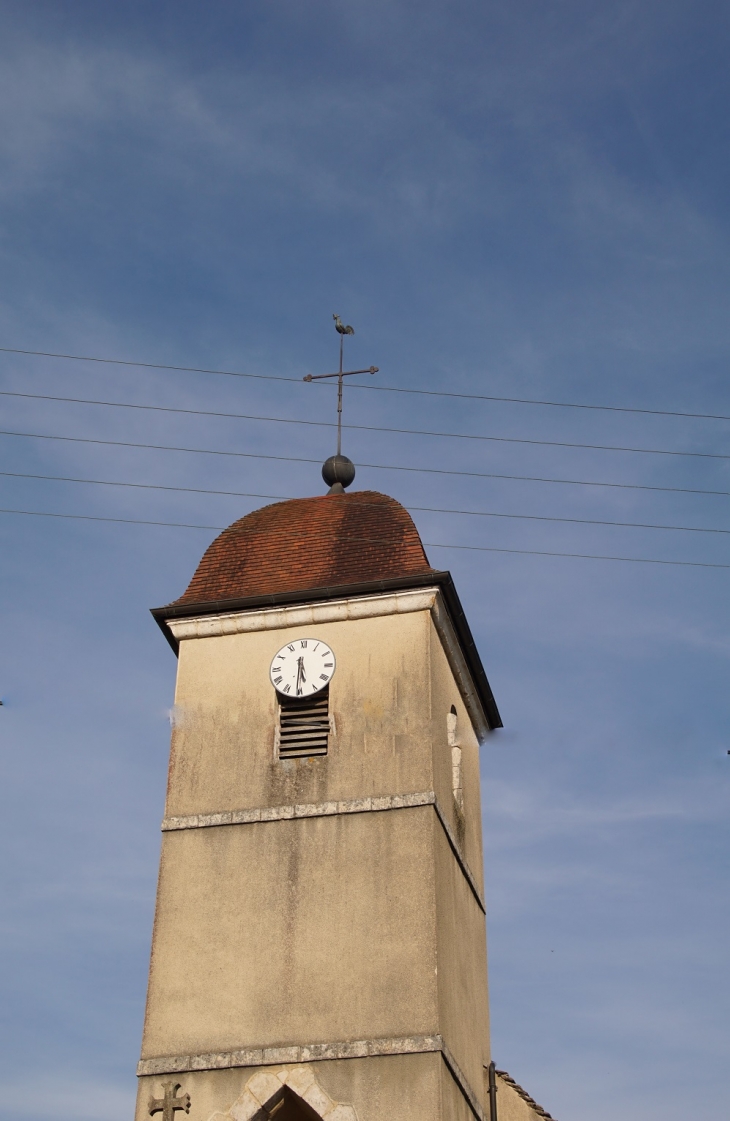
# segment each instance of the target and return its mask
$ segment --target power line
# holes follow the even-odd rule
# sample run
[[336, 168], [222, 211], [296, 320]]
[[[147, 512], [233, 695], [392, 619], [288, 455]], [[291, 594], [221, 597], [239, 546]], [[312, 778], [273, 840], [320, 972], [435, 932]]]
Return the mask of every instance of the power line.
[[[685, 561], [589, 554], [580, 554], [541, 550], [529, 550], [493, 547], [485, 547], [427, 542], [423, 542], [424, 547], [484, 552], [612, 561], [643, 564], [656, 564], [669, 566], [695, 567], [721, 569], [730, 569], [730, 564]], [[47, 517], [69, 520], [78, 520], [124, 524], [129, 524], [222, 531], [227, 527], [156, 521], [149, 520], [85, 515], [76, 515], [0, 508], [0, 514]], [[390, 542], [370, 538], [362, 539], [346, 535], [346, 539], [353, 541], [365, 540], [373, 544], [390, 544]]]
[[666, 487], [644, 484], [634, 484], [597, 481], [514, 475], [508, 474], [472, 472], [430, 468], [418, 468], [403, 466], [390, 466], [361, 463], [357, 465], [366, 468], [448, 475], [516, 481], [523, 481], [567, 485], [650, 491], [656, 492], [718, 496], [730, 496], [730, 491], [692, 488]]
[[177, 523], [152, 520], [85, 515], [76, 515], [47, 512], [0, 508], [0, 514], [11, 514], [55, 518], [67, 520], [83, 520], [87, 521], [145, 525], [218, 531], [222, 531], [226, 527], [185, 523]]
[[138, 483], [126, 481], [118, 481], [91, 479], [4, 471], [0, 471], [0, 477], [20, 478], [49, 481], [60, 481], [64, 482], [152, 490], [234, 497], [250, 497], [285, 501], [295, 496], [289, 495], [277, 495], [254, 492], [240, 492], [228, 490], [174, 486], [169, 485]]
[[[730, 420], [730, 415], [697, 413], [687, 411], [651, 409], [635, 407], [613, 406], [478, 394], [471, 394], [353, 383], [351, 387], [372, 392], [384, 392], [458, 399], [521, 404], [559, 408], [677, 417], [695, 419]], [[0, 352], [113, 365], [244, 378], [300, 384], [301, 379], [274, 375], [265, 375], [225, 370], [179, 366], [175, 365], [85, 356], [4, 347], [0, 347]]]
[[580, 403], [560, 402], [542, 399], [532, 399], [480, 394], [472, 394], [430, 390], [415, 389], [355, 383], [351, 383], [353, 388], [371, 391], [408, 394], [469, 400], [517, 404], [568, 409], [675, 417], [695, 419], [730, 420], [730, 415], [696, 413], [685, 411], [652, 409], [636, 407], [610, 406]]
[[[404, 508], [413, 512], [426, 512], [464, 516], [559, 523], [659, 530], [681, 532], [730, 535], [730, 529], [707, 527], [692, 527], [647, 523], [633, 523], [611, 520], [521, 514], [427, 507], [409, 505]], [[4, 471], [0, 471], [1, 477], [23, 478], [48, 481], [59, 481], [76, 484], [98, 485], [162, 491], [225, 496], [261, 498], [286, 501], [295, 496], [265, 494], [253, 492], [241, 492], [116, 481], [53, 476]], [[356, 493], [348, 496], [350, 501], [362, 506], [372, 506], [377, 504], [356, 498]]]
[[[449, 476], [535, 482], [556, 484], [602, 487], [619, 489], [642, 490], [656, 492], [704, 495], [729, 497], [730, 491], [693, 488], [667, 487], [649, 485], [527, 476], [495, 473], [462, 471], [458, 470], [375, 464], [360, 462], [358, 467], [368, 469], [444, 475]], [[321, 460], [317, 458], [267, 455], [263, 453], [250, 453], [217, 449], [203, 449], [125, 441], [120, 441], [20, 432], [0, 429], [0, 435], [68, 442], [84, 443], [104, 446], [125, 447], [152, 450], [287, 462], [320, 464]]]
[[[716, 453], [681, 451], [664, 449], [586, 444], [574, 442], [539, 440], [531, 438], [501, 437], [486, 435], [409, 429], [367, 425], [345, 424], [343, 428], [353, 431], [371, 431], [395, 434], [411, 434], [433, 438], [443, 438], [526, 445], [569, 448], [587, 450], [603, 450], [616, 452], [730, 460], [730, 455]], [[0, 391], [0, 396], [17, 397], [107, 407], [114, 407], [137, 410], [232, 419], [242, 419], [261, 422], [317, 427], [337, 428], [337, 424], [333, 422], [286, 418], [180, 408], [45, 395], [39, 395], [8, 391]]]

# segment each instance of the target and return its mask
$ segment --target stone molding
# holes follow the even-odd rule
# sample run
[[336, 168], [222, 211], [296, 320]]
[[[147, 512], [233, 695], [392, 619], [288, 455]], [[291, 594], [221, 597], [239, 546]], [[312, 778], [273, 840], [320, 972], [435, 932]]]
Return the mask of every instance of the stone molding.
[[160, 1057], [140, 1060], [137, 1070], [138, 1076], [186, 1073], [197, 1071], [344, 1059], [420, 1053], [442, 1050], [443, 1040], [439, 1035], [311, 1044], [261, 1048], [247, 1048], [234, 1051]]
[[436, 798], [434, 791], [308, 804], [287, 805], [216, 813], [166, 817], [162, 823], [162, 830], [167, 831], [228, 825], [257, 823], [263, 821], [272, 821], [379, 811], [415, 807], [433, 804]]
[[433, 805], [455, 857], [482, 912], [486, 913], [485, 905], [475, 878], [462, 854], [455, 835], [439, 804], [434, 790], [407, 794], [309, 804], [289, 805], [194, 815], [172, 816], [164, 818], [161, 826], [163, 833], [200, 828], [207, 828], [359, 813], [376, 812]]
[[167, 619], [167, 624], [177, 640], [210, 637], [350, 620], [430, 610], [439, 591], [437, 587], [417, 589], [269, 608], [262, 608], [178, 619]]
[[264, 1117], [273, 1116], [284, 1102], [285, 1086], [301, 1100], [307, 1104], [315, 1115], [325, 1121], [358, 1121], [356, 1112], [352, 1106], [334, 1101], [320, 1083], [312, 1066], [308, 1064], [259, 1071], [250, 1077], [238, 1098], [225, 1113], [219, 1111], [210, 1116], [209, 1121], [255, 1121]]
[[167, 625], [177, 641], [310, 625], [424, 611], [429, 611], [480, 742], [484, 740], [490, 728], [440, 588], [434, 586], [423, 588], [272, 608], [257, 609], [166, 620]]
[[486, 1121], [479, 1101], [459, 1067], [441, 1035], [421, 1035], [417, 1036], [264, 1048], [247, 1048], [234, 1051], [171, 1056], [139, 1060], [137, 1071], [138, 1077], [178, 1074], [225, 1069], [307, 1063], [322, 1061], [429, 1053], [440, 1053], [468, 1104], [478, 1121]]

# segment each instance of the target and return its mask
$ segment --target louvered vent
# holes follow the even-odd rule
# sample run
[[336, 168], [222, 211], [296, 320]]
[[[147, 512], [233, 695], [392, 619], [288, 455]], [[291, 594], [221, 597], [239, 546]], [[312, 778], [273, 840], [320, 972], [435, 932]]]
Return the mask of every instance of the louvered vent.
[[280, 759], [319, 755], [327, 755], [330, 728], [329, 707], [329, 686], [311, 698], [291, 698], [279, 695], [279, 722], [278, 753]]

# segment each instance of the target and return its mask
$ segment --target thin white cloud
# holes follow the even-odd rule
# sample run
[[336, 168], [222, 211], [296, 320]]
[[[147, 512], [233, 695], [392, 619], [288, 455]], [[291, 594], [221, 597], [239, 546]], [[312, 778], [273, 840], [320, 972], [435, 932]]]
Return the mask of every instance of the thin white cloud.
[[533, 786], [492, 778], [483, 783], [484, 823], [489, 848], [493, 851], [509, 848], [522, 848], [554, 838], [594, 839], [612, 832], [618, 835], [626, 828], [667, 824], [719, 823], [725, 819], [730, 799], [730, 784], [726, 781], [712, 782], [706, 777], [691, 784], [674, 782], [659, 789], [646, 787], [642, 793], [602, 798], [593, 793], [564, 790], [558, 782], [551, 786]]

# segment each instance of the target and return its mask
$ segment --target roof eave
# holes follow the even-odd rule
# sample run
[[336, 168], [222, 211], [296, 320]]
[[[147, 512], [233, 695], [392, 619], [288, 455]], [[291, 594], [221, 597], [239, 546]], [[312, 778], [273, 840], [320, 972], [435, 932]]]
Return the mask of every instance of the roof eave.
[[179, 645], [167, 623], [170, 619], [222, 614], [236, 611], [347, 597], [437, 585], [441, 591], [471, 675], [490, 730], [503, 727], [502, 720], [450, 572], [434, 570], [430, 573], [295, 591], [184, 604], [174, 603], [150, 610], [172, 649], [177, 655]]

